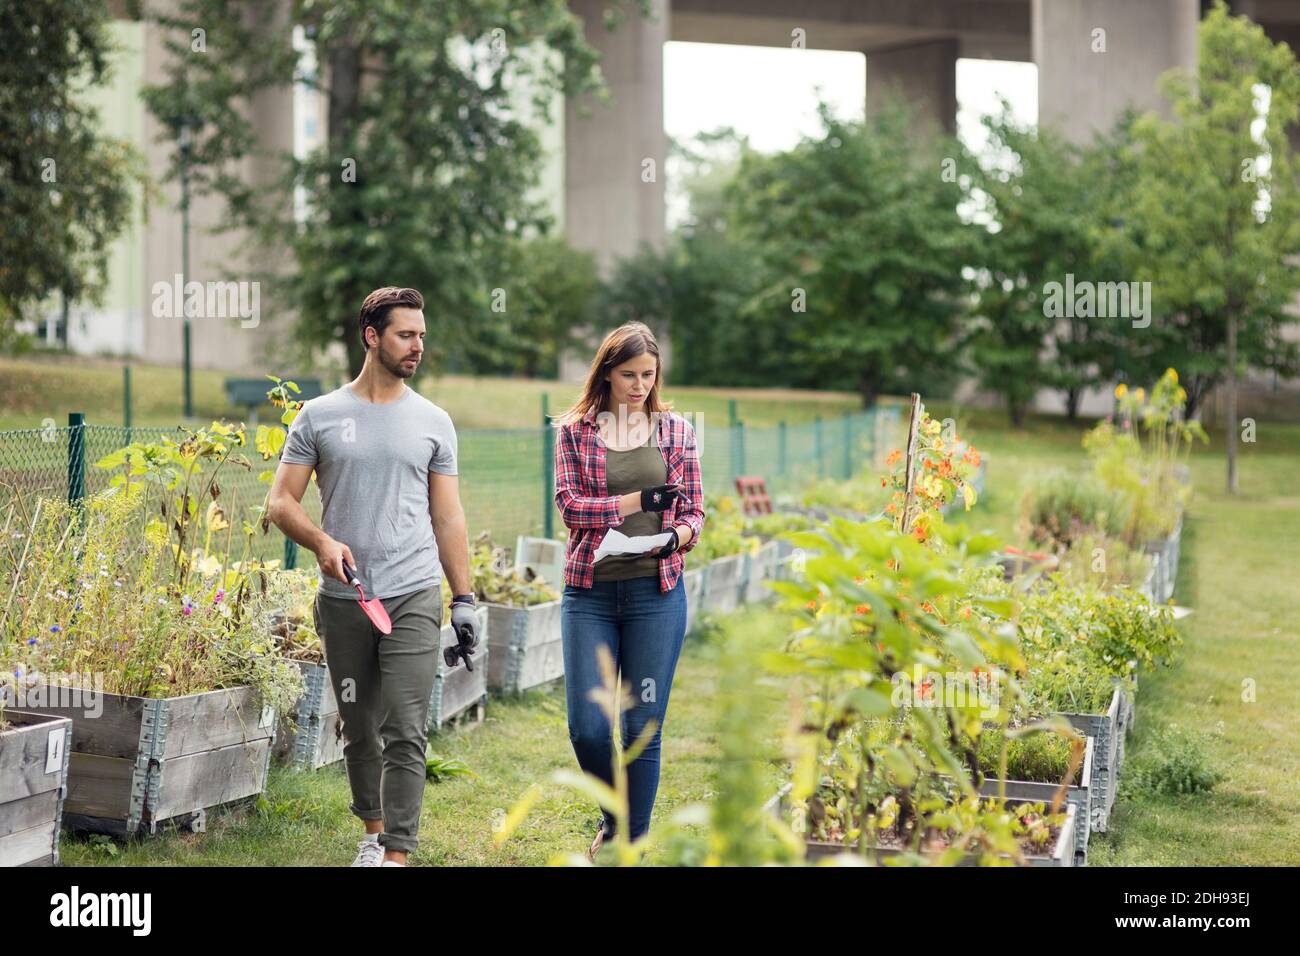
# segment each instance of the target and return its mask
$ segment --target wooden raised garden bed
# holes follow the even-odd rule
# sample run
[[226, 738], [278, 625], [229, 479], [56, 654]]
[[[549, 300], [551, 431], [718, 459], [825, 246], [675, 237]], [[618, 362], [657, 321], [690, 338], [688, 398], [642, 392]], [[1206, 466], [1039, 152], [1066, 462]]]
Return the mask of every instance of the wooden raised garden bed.
[[[1050, 851], [1042, 854], [1026, 854], [1025, 865], [1033, 867], [1071, 867], [1075, 865], [1075, 827], [1077, 808], [1073, 803], [1068, 803], [1065, 808], [1066, 818]], [[806, 841], [806, 859], [816, 860], [834, 856], [843, 853], [855, 853], [857, 848], [840, 844], [818, 841]], [[899, 848], [879, 847], [872, 851], [878, 862], [903, 856], [909, 851]], [[976, 857], [970, 856], [955, 865], [964, 867], [977, 866]], [[938, 858], [941, 851], [923, 851], [924, 856]], [[1027, 802], [1008, 797], [1007, 804]]]
[[342, 725], [337, 702], [326, 665], [308, 662], [298, 662], [304, 676], [304, 691], [295, 708], [293, 723], [287, 718], [281, 719], [273, 750], [276, 760], [298, 769], [313, 770], [343, 759], [343, 746]]
[[1089, 783], [1089, 832], [1106, 832], [1110, 813], [1115, 800], [1121, 755], [1120, 742], [1122, 735], [1121, 717], [1124, 693], [1117, 685], [1105, 713], [1098, 714], [1062, 713], [1076, 730], [1088, 736], [1093, 742], [1092, 774]]
[[261, 793], [265, 785], [276, 725], [275, 711], [263, 707], [256, 689], [243, 687], [164, 699], [135, 697], [104, 693], [100, 697], [103, 712], [96, 718], [86, 717], [83, 707], [43, 707], [43, 712], [72, 719], [68, 787], [63, 819], [67, 827], [126, 837], [154, 831], [162, 821], [192, 822], [202, 811]]
[[1165, 604], [1173, 595], [1177, 577], [1180, 554], [1182, 516], [1181, 513], [1174, 531], [1167, 538], [1147, 545], [1146, 552], [1152, 559], [1152, 566], [1149, 576], [1140, 589], [1154, 604]]
[[[1086, 737], [1084, 759], [1079, 772], [1078, 783], [1067, 788], [1065, 800], [1076, 808], [1073, 826], [1074, 844], [1074, 866], [1085, 866], [1090, 832], [1091, 783], [1093, 771], [1093, 758], [1096, 742], [1094, 738]], [[1004, 793], [1007, 798], [1035, 802], [1043, 802], [1050, 805], [1059, 789], [1059, 783], [1018, 780], [1006, 780]], [[995, 797], [999, 794], [999, 781], [994, 778], [986, 778], [979, 789], [980, 795]]]
[[4, 718], [8, 725], [0, 734], [0, 866], [57, 865], [59, 837], [67, 781], [72, 722], [68, 718], [5, 709]]
[[687, 614], [687, 634], [693, 630], [699, 618], [699, 613], [703, 605], [703, 600], [707, 582], [708, 566], [687, 570], [683, 573], [683, 584], [686, 590]]
[[[1073, 802], [1067, 802], [1065, 809], [1066, 818], [1049, 853], [1025, 856], [1026, 865], [1036, 867], [1071, 867], [1076, 865], [1076, 837], [1075, 830], [1078, 809]], [[805, 856], [810, 862], [847, 853], [857, 855], [859, 851], [855, 845], [814, 840], [805, 840]], [[780, 815], [786, 806], [791, 786], [788, 782], [763, 806], [766, 812]], [[903, 855], [909, 851], [900, 848], [877, 847], [871, 851], [878, 862]], [[1007, 803], [1011, 805], [1039, 801], [1014, 798], [1008, 795]], [[973, 856], [956, 865], [963, 866], [974, 866], [978, 862]], [[941, 851], [926, 851], [924, 855], [937, 858]]]
[[509, 693], [520, 692], [562, 678], [564, 673], [561, 621], [561, 602], [557, 600], [526, 607], [515, 607], [489, 603], [482, 605], [487, 609], [489, 656], [487, 672], [488, 686], [494, 691]]
[[746, 555], [746, 571], [744, 577], [744, 586], [741, 599], [744, 603], [755, 603], [763, 601], [774, 594], [766, 585], [766, 582], [776, 579], [778, 550], [776, 541], [766, 541], [755, 551]]
[[703, 600], [703, 609], [711, 613], [725, 613], [735, 610], [740, 602], [744, 584], [743, 578], [746, 555], [739, 553], [718, 558], [709, 563]]

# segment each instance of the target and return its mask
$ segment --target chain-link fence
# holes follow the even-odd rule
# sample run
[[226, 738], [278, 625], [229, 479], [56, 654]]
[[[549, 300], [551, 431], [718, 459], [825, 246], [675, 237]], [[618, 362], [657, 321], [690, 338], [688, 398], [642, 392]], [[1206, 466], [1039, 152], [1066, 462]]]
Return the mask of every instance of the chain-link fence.
[[[873, 464], [884, 443], [892, 439], [898, 426], [899, 408], [886, 406], [804, 424], [752, 427], [739, 423], [718, 426], [695, 423], [705, 493], [733, 493], [737, 476], [763, 477], [772, 496], [790, 493], [816, 478], [845, 478]], [[511, 547], [518, 535], [554, 537], [565, 532], [553, 502], [554, 430], [538, 426], [533, 429], [467, 430], [458, 433], [460, 485], [471, 537], [489, 528], [496, 543]], [[108, 489], [116, 472], [97, 467], [98, 461], [131, 442], [155, 442], [165, 437], [182, 438], [177, 430], [97, 425], [74, 413], [66, 426], [0, 432], [0, 519], [13, 508], [16, 516], [29, 515], [41, 496], [75, 499]], [[250, 509], [263, 505], [269, 485], [258, 479], [259, 473], [276, 467], [249, 449], [250, 469], [227, 462], [218, 476], [216, 498], [239, 536], [245, 521], [257, 526], [260, 517]], [[273, 525], [265, 535], [259, 529], [253, 539], [252, 556], [266, 560], [283, 559], [292, 567], [296, 550]], [[313, 520], [320, 521], [320, 495], [313, 481], [302, 503]]]

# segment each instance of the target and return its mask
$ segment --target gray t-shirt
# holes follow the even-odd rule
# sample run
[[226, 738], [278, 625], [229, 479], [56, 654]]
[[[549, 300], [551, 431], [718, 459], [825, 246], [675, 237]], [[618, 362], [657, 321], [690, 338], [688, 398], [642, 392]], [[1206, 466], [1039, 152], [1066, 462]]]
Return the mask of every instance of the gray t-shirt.
[[[396, 597], [440, 584], [441, 571], [430, 511], [429, 474], [457, 475], [457, 437], [448, 413], [408, 387], [400, 399], [390, 403], [372, 403], [359, 398], [347, 384], [339, 389], [306, 402], [289, 430], [281, 456], [282, 462], [314, 466], [322, 501], [322, 530], [349, 547], [356, 561], [356, 572], [368, 597]], [[357, 597], [355, 589], [322, 574], [320, 592], [337, 597]]]

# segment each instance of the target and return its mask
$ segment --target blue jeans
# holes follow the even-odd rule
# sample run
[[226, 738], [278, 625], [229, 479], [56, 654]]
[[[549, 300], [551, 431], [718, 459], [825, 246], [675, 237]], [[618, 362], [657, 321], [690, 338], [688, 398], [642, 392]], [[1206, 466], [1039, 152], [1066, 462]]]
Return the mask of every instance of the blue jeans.
[[[682, 578], [670, 592], [660, 592], [658, 575], [619, 581], [595, 582], [591, 588], [565, 586], [562, 602], [562, 627], [568, 722], [571, 741], [581, 769], [612, 786], [614, 756], [611, 729], [605, 711], [591, 699], [590, 692], [602, 686], [596, 648], [607, 646], [624, 684], [629, 687], [633, 706], [622, 714], [622, 743], [628, 748], [653, 720], [654, 737], [627, 769], [631, 839], [637, 839], [648, 831], [659, 778], [661, 735], [674, 673], [685, 635], [687, 602]], [[610, 833], [614, 827], [614, 818], [605, 811], [605, 826]]]

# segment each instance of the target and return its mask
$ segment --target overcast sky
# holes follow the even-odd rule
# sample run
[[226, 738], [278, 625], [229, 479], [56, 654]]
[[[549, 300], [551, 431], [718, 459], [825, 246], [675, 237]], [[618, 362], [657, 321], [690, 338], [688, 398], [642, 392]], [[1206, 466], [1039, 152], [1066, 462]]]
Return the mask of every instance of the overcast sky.
[[[802, 136], [817, 134], [819, 127], [815, 108], [820, 94], [840, 117], [861, 119], [864, 113], [865, 57], [859, 53], [678, 42], [668, 42], [664, 48], [664, 123], [669, 136], [681, 141], [729, 125], [762, 151], [774, 151], [792, 147]], [[999, 92], [1007, 96], [1017, 117], [1026, 122], [1037, 122], [1037, 72], [1033, 63], [960, 59], [957, 63], [958, 135], [976, 152], [982, 145], [979, 115], [995, 110]], [[667, 184], [670, 226], [678, 220], [685, 206], [670, 174]]]

